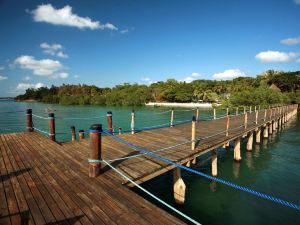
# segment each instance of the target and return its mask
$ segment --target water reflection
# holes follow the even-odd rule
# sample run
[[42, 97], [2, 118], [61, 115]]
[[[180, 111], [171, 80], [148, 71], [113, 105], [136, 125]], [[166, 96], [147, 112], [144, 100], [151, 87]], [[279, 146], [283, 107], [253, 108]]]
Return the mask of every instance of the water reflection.
[[252, 152], [250, 151], [246, 151], [246, 157], [245, 162], [248, 168], [250, 169], [254, 168], [253, 167]]
[[240, 166], [240, 162], [233, 161], [233, 165], [232, 163], [233, 169], [233, 174], [235, 178], [239, 178]]
[[210, 185], [209, 183], [209, 187], [212, 192], [216, 192], [217, 188], [217, 182], [215, 180], [211, 180]]
[[260, 144], [258, 143], [257, 142], [254, 146], [254, 157], [258, 158], [260, 155]]

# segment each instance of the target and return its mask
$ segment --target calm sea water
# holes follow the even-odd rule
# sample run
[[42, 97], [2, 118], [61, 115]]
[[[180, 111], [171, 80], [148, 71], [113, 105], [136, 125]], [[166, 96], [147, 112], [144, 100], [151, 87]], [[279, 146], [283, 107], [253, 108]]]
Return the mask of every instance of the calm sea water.
[[[300, 224], [300, 212], [295, 210], [257, 197], [232, 188], [183, 171], [183, 178], [187, 187], [186, 202], [184, 206], [178, 206], [174, 205], [172, 190], [172, 173], [167, 173], [149, 181], [143, 184], [144, 187], [162, 199], [203, 224], [241, 224], [245, 225], [256, 224]], [[233, 162], [233, 149], [218, 149], [218, 177], [292, 202], [300, 204], [300, 119], [294, 119], [288, 125], [265, 140], [259, 145], [255, 145], [252, 152], [245, 152], [245, 143], [242, 144], [242, 161], [238, 163]], [[125, 130], [130, 128], [130, 116], [132, 108], [120, 107], [69, 106], [6, 101], [0, 101], [0, 133], [7, 133], [15, 131], [21, 131], [25, 129], [25, 119], [24, 110], [31, 107], [34, 113], [40, 116], [47, 117], [46, 109], [55, 109], [58, 139], [62, 141], [70, 140], [70, 126], [74, 125], [78, 129], [88, 129], [92, 123], [102, 123], [106, 128], [106, 112], [111, 110], [113, 114], [114, 128], [121, 127]], [[136, 109], [136, 127], [149, 127], [169, 123], [170, 113], [164, 113], [168, 108], [151, 108], [141, 107]], [[200, 158], [194, 168], [205, 173], [211, 174], [210, 162], [204, 163], [208, 159], [207, 155]], [[193, 112], [187, 111], [175, 112], [175, 122], [191, 119]], [[35, 126], [47, 132], [47, 120], [37, 118], [33, 118]], [[138, 190], [134, 190], [155, 204], [159, 204]], [[212, 114], [211, 110], [203, 110], [200, 115], [207, 116]]]

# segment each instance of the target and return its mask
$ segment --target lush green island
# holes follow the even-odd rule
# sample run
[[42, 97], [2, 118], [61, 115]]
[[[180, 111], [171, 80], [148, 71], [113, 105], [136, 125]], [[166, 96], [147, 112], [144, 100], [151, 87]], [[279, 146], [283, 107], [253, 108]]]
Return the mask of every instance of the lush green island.
[[131, 84], [127, 83], [110, 88], [100, 88], [93, 85], [70, 85], [64, 84], [59, 87], [54, 86], [50, 87], [42, 87], [38, 89], [27, 89], [25, 94], [17, 96], [16, 99], [20, 101], [27, 100], [34, 100], [46, 103], [57, 103], [67, 105], [104, 105], [127, 106], [140, 106], [150, 101], [163, 102], [204, 102], [221, 103], [228, 106], [238, 106], [278, 104], [293, 103], [300, 103], [300, 71], [292, 72], [288, 72], [268, 70], [262, 74], [252, 77], [241, 77], [230, 80], [196, 80], [190, 83], [181, 82], [171, 79], [164, 82], [157, 82], [150, 85]]

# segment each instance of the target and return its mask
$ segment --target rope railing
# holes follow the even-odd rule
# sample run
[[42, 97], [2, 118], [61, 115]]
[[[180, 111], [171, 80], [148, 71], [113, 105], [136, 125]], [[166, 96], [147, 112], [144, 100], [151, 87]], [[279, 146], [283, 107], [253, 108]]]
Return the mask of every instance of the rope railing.
[[156, 200], [168, 208], [172, 210], [187, 220], [193, 223], [194, 224], [201, 225], [200, 223], [183, 213], [172, 206], [156, 196], [135, 182], [127, 176], [114, 167], [108, 162], [104, 160], [103, 159], [103, 163], [110, 167], [113, 170], [122, 177], [144, 192], [148, 195]]
[[[185, 166], [163, 157], [155, 154], [144, 149], [134, 145], [117, 136], [115, 136], [105, 131], [102, 131], [113, 138], [118, 141], [136, 150], [158, 159], [174, 166], [195, 174], [209, 179], [226, 185], [231, 187], [248, 193], [274, 202], [300, 211], [300, 205], [281, 199], [258, 191], [256, 191], [247, 187], [239, 185], [233, 183], [204, 173]], [[96, 161], [101, 163], [103, 161], [99, 160], [89, 160], [89, 162], [96, 162]]]

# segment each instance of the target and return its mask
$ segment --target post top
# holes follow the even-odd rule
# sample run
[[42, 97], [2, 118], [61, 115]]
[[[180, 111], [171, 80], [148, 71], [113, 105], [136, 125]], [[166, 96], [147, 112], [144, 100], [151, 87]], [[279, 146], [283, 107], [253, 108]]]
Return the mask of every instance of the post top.
[[111, 110], [110, 112], [109, 110], [107, 113], [107, 116], [111, 116], [112, 114]]
[[70, 126], [71, 130], [76, 128], [74, 127], [76, 126], [71, 126], [71, 128]]
[[32, 109], [27, 109], [26, 112], [28, 114], [32, 114]]
[[135, 113], [135, 111], [136, 110], [132, 109], [132, 113]]
[[48, 117], [54, 118], [54, 113], [50, 113], [49, 112]]
[[194, 122], [196, 121], [196, 117], [194, 115], [192, 118], [193, 123]]
[[102, 124], [93, 124], [92, 126], [91, 124], [90, 130], [98, 131], [102, 131]]
[[84, 130], [79, 130], [79, 133], [84, 133]]

